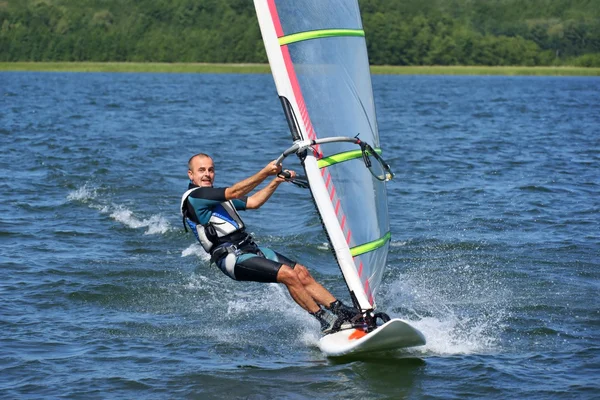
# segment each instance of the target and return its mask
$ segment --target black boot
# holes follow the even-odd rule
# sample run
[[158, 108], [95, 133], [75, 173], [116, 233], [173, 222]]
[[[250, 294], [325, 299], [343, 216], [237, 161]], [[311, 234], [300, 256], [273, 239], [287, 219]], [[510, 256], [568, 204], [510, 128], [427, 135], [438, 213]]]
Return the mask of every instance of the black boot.
[[339, 300], [336, 300], [330, 304], [328, 308], [332, 313], [345, 321], [351, 322], [355, 322], [361, 318], [362, 318], [362, 313], [356, 308], [347, 306]]
[[321, 332], [324, 334], [332, 333], [340, 328], [336, 328], [337, 318], [322, 309], [314, 313], [309, 313], [312, 315], [318, 320], [321, 326]]

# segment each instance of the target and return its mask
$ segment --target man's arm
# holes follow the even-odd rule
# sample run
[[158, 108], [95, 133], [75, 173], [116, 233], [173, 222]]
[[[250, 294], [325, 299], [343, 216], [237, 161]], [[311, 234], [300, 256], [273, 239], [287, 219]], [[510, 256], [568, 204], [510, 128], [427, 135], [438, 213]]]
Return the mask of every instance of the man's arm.
[[280, 178], [275, 178], [266, 186], [248, 198], [246, 204], [246, 209], [257, 209], [261, 207], [271, 196], [275, 191], [281, 182], [284, 180]]
[[[284, 178], [278, 176], [274, 179], [265, 187], [248, 198], [246, 204], [246, 209], [257, 209], [261, 207], [271, 196], [282, 182], [286, 182]], [[292, 178], [296, 175], [294, 171], [290, 171], [286, 170]]]
[[[260, 171], [254, 175], [237, 183], [232, 186], [225, 189], [225, 198], [228, 200], [237, 199], [246, 195], [250, 192], [267, 178], [272, 175], [278, 174], [281, 170], [281, 166], [276, 165], [276, 161], [272, 161]], [[275, 190], [276, 186], [272, 189]], [[259, 193], [258, 191], [255, 195]], [[266, 201], [266, 199], [262, 202]]]

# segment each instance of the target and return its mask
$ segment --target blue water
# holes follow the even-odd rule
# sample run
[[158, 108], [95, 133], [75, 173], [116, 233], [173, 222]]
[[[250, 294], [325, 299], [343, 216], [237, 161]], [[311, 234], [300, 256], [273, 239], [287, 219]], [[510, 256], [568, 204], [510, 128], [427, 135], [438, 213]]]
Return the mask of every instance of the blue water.
[[[447, 399], [480, 398], [599, 399], [600, 395], [600, 78], [393, 76], [373, 77], [382, 148], [398, 177], [388, 184], [393, 240], [379, 306], [391, 315], [409, 320], [427, 336], [427, 346], [359, 360], [330, 361], [318, 349], [318, 325], [277, 285], [234, 282], [217, 270], [182, 227], [178, 211], [180, 196], [186, 187], [187, 158], [200, 150], [215, 156], [218, 184], [227, 185], [252, 175], [292, 143], [270, 75], [35, 73], [0, 73], [0, 299], [0, 398], [331, 398], [416, 398]], [[307, 190], [284, 184], [262, 209], [242, 214], [258, 241], [308, 265], [316, 278], [343, 300], [348, 298]]]

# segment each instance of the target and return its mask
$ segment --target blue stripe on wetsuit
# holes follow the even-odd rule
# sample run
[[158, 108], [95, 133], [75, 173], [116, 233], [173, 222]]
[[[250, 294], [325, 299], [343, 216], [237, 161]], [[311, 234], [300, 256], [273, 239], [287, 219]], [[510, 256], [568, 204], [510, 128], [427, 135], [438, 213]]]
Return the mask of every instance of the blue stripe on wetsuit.
[[231, 215], [225, 209], [221, 204], [220, 204], [215, 207], [214, 207], [212, 211], [212, 215], [214, 215], [228, 222], [234, 226], [234, 227], [239, 229], [239, 225], [235, 219], [233, 219]]
[[[267, 259], [268, 259], [275, 262], [280, 262], [279, 258], [277, 256], [274, 251], [269, 248], [258, 246], [259, 249]], [[250, 258], [254, 257], [258, 257], [259, 256], [253, 253], [243, 253], [237, 257], [236, 263], [240, 263]]]

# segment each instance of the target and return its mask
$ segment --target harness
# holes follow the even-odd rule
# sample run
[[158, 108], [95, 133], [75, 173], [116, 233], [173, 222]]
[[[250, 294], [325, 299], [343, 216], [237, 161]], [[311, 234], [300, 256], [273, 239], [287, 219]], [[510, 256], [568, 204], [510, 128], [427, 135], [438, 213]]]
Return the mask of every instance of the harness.
[[212, 262], [217, 263], [221, 259], [229, 254], [233, 254], [237, 257], [243, 253], [248, 252], [259, 254], [262, 254], [255, 243], [250, 235], [245, 232], [243, 232], [244, 237], [239, 241], [227, 241], [220, 244], [216, 246], [212, 249], [210, 253]]

